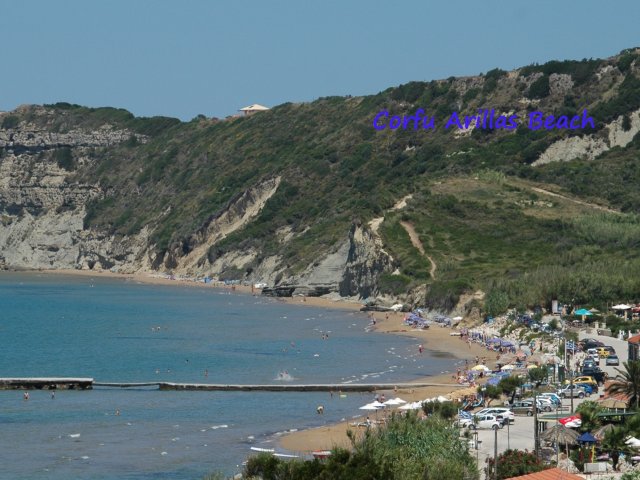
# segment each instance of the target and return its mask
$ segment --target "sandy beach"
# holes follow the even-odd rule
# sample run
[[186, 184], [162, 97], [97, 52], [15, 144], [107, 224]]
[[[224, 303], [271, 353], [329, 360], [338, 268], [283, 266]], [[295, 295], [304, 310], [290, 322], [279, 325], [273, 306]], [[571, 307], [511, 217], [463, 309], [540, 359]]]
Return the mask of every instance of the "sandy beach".
[[[460, 337], [451, 335], [454, 330], [434, 324], [427, 330], [412, 329], [403, 324], [404, 312], [370, 312], [369, 316], [375, 319], [375, 325], [371, 328], [377, 332], [407, 336], [416, 339], [416, 350], [421, 343], [426, 350], [448, 353], [456, 357], [448, 372], [420, 379], [416, 382], [432, 382], [442, 385], [407, 389], [402, 389], [376, 392], [384, 395], [387, 399], [398, 396], [407, 401], [416, 401], [441, 395], [460, 397], [470, 393], [474, 388], [458, 384], [452, 374], [456, 372], [455, 361], [468, 360], [470, 365], [474, 365], [476, 357], [485, 358], [487, 366], [492, 367], [495, 363], [495, 353], [489, 352], [480, 344], [463, 341]], [[349, 447], [350, 443], [346, 433], [348, 429], [363, 433], [366, 429], [349, 425], [366, 418], [365, 414], [359, 419], [349, 419], [336, 424], [289, 433], [281, 437], [279, 441], [280, 447], [293, 452], [306, 453], [316, 450], [330, 449], [335, 446]], [[106, 271], [80, 270], [43, 270], [38, 273], [46, 275], [68, 275], [98, 278], [118, 278], [147, 284], [181, 286], [204, 288], [232, 289], [240, 294], [250, 294], [259, 295], [260, 291], [249, 286], [237, 285], [232, 287], [214, 283], [208, 284], [178, 278], [174, 280], [154, 274], [139, 273], [135, 274], [117, 273]], [[276, 300], [295, 306], [305, 307], [309, 306], [355, 310], [360, 310], [362, 304], [358, 302], [315, 297], [281, 297]], [[324, 409], [331, 408], [331, 403], [327, 402]], [[369, 397], [373, 401], [375, 393]], [[354, 411], [353, 416], [360, 412]]]

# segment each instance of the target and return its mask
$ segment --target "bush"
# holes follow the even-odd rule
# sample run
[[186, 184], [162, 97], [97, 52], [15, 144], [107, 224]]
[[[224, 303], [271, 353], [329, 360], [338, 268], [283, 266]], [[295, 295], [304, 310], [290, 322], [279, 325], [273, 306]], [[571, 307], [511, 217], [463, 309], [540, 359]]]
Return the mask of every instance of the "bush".
[[76, 165], [70, 147], [64, 147], [55, 151], [54, 157], [59, 167], [65, 170], [70, 171], [74, 170]]
[[543, 75], [532, 83], [528, 91], [526, 96], [530, 99], [540, 99], [544, 98], [548, 96], [550, 92], [549, 78], [547, 75]]
[[19, 117], [18, 117], [14, 115], [7, 115], [3, 120], [1, 126], [2, 129], [11, 129], [17, 127], [19, 123]]
[[[544, 464], [542, 460], [536, 457], [535, 453], [519, 450], [510, 449], [497, 456], [497, 479], [501, 480], [537, 472], [550, 468], [550, 466]], [[489, 457], [486, 478], [494, 478], [494, 459]]]
[[352, 431], [347, 433], [353, 445], [352, 452], [344, 449], [334, 449], [327, 460], [289, 461], [263, 454], [250, 458], [245, 469], [244, 476], [250, 478], [257, 477], [266, 480], [356, 480], [375, 479], [404, 480], [449, 480], [453, 478], [461, 480], [477, 480], [479, 476], [476, 465], [466, 446], [460, 438], [458, 429], [451, 426], [450, 420], [444, 420], [437, 415], [422, 421], [414, 412], [402, 417], [393, 415], [386, 426], [379, 429], [367, 431], [363, 438], [357, 439]]

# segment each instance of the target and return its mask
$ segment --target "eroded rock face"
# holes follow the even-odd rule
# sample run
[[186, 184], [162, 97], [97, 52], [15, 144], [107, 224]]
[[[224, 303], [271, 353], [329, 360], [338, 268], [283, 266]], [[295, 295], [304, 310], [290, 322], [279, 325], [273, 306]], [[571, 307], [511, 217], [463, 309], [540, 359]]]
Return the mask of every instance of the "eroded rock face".
[[556, 142], [549, 146], [532, 165], [535, 166], [557, 161], [568, 161], [578, 158], [584, 157], [590, 160], [594, 159], [599, 155], [614, 147], [624, 147], [629, 144], [640, 130], [640, 110], [637, 110], [629, 115], [631, 127], [628, 131], [623, 128], [623, 116], [606, 125], [609, 134], [606, 139], [592, 135], [570, 137]]
[[[125, 130], [116, 130], [106, 126], [96, 131], [72, 131], [65, 133], [47, 132], [28, 125], [21, 128], [0, 130], [0, 146], [2, 153], [0, 161], [0, 260], [3, 268], [37, 269], [106, 268], [117, 268], [129, 271], [135, 270], [140, 264], [138, 258], [145, 246], [146, 230], [135, 238], [116, 239], [100, 232], [85, 231], [83, 224], [87, 203], [93, 199], [102, 197], [105, 193], [96, 185], [68, 181], [71, 172], [61, 167], [55, 159], [56, 152], [63, 148], [69, 151], [76, 165], [83, 165], [91, 161], [88, 155], [89, 148], [110, 146], [131, 139], [132, 133]], [[140, 136], [140, 141], [146, 140]]]

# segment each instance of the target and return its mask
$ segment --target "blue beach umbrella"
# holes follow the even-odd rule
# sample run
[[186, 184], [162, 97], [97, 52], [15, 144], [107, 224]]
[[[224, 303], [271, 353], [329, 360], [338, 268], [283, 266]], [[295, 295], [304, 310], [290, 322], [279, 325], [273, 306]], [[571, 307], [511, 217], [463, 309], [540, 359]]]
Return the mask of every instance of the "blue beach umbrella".
[[597, 439], [590, 433], [586, 432], [584, 433], [578, 437], [577, 441], [581, 443], [596, 443]]
[[594, 314], [590, 311], [586, 309], [582, 308], [574, 312], [574, 315], [586, 316], [590, 316]]

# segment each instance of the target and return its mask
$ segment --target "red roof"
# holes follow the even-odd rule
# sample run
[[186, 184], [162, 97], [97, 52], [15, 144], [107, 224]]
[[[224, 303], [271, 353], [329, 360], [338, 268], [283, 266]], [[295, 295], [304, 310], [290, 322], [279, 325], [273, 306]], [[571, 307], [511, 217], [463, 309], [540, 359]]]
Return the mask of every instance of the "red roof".
[[633, 336], [628, 339], [628, 343], [640, 344], [640, 334]]
[[512, 477], [505, 480], [584, 480], [584, 477], [569, 473], [563, 470], [556, 468], [552, 468], [538, 472], [516, 477]]

